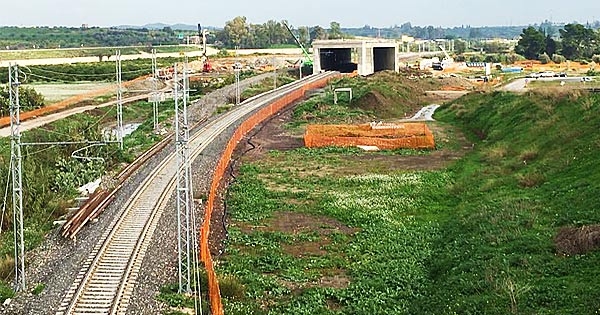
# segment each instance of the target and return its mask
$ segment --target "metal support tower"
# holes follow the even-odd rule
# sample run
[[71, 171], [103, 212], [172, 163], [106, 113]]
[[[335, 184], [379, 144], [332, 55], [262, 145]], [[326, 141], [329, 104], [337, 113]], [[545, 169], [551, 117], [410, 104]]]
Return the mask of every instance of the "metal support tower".
[[157, 132], [159, 127], [158, 116], [159, 95], [158, 90], [158, 69], [157, 62], [156, 49], [152, 49], [152, 64], [153, 82], [153, 86], [152, 84], [153, 90], [152, 96], [153, 110], [153, 121], [154, 131]]
[[[191, 176], [188, 141], [189, 139], [189, 128], [187, 116], [188, 91], [188, 86], [187, 67], [184, 67], [182, 85], [178, 74], [178, 64], [174, 65], [174, 89], [173, 93], [175, 102], [175, 124], [176, 148], [178, 164], [177, 169], [177, 191], [176, 204], [178, 231], [178, 262], [179, 266], [178, 270], [179, 288], [179, 293], [191, 293], [192, 267], [193, 260], [191, 256], [192, 245], [191, 230], [192, 226], [191, 217], [191, 204], [192, 200], [191, 191]], [[180, 101], [180, 85], [183, 89], [182, 101]]]
[[117, 131], [117, 140], [120, 144], [120, 148], [123, 149], [123, 133], [124, 135], [123, 126], [123, 105], [122, 94], [123, 90], [122, 85], [122, 77], [121, 58], [121, 54], [120, 50], [116, 50], [116, 68], [117, 90], [117, 127], [116, 125]]
[[17, 65], [9, 65], [9, 90], [11, 137], [11, 160], [12, 190], [12, 200], [14, 239], [15, 282], [14, 285], [15, 291], [26, 290], [25, 263], [24, 228], [23, 225], [23, 196], [22, 173], [22, 162], [20, 124], [19, 81], [19, 71]]

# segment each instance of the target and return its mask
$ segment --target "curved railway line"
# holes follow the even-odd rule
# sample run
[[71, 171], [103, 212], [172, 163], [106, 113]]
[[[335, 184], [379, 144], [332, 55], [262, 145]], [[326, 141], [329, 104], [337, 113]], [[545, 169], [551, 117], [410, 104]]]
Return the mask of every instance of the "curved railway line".
[[[129, 199], [126, 206], [112, 222], [88, 256], [74, 282], [66, 293], [56, 315], [95, 314], [125, 314], [130, 301], [146, 250], [157, 227], [159, 219], [175, 189], [176, 183], [177, 159], [175, 153], [171, 153], [150, 173]], [[305, 85], [332, 75], [333, 73], [327, 72], [311, 76], [247, 100], [238, 107], [201, 128], [191, 136], [189, 141], [190, 157], [192, 161], [217, 137], [228, 128], [250, 113]]]

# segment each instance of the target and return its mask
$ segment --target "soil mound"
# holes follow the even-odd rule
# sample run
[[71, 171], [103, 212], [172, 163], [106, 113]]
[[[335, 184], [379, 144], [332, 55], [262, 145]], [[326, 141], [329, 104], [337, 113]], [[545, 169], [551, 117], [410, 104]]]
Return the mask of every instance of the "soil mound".
[[600, 249], [600, 225], [596, 225], [592, 226], [585, 226], [576, 228], [568, 227], [561, 228], [555, 238], [555, 245], [559, 254], [568, 255], [581, 255]]

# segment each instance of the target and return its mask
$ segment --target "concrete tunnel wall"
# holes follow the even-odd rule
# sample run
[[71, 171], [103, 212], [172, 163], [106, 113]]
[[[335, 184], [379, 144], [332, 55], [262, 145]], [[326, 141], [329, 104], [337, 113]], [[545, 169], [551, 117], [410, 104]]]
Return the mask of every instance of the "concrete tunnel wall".
[[339, 71], [343, 73], [350, 73], [358, 68], [357, 67], [356, 63], [352, 63], [352, 48], [325, 48], [319, 50], [319, 60], [321, 69], [326, 71], [328, 70]]
[[380, 47], [375, 47], [373, 50], [373, 56], [374, 70], [375, 72], [387, 70], [396, 71], [396, 52], [394, 48]]
[[329, 70], [339, 71], [345, 73], [350, 73], [357, 70], [358, 74], [364, 76], [372, 74], [375, 72], [384, 70], [399, 71], [398, 60], [398, 45], [394, 41], [374, 40], [318, 40], [313, 43], [313, 73], [317, 73]]

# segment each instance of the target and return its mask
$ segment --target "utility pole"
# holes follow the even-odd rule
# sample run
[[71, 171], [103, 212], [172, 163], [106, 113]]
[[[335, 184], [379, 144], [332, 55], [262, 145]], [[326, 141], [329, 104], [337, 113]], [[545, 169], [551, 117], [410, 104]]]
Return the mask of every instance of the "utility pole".
[[122, 84], [122, 77], [121, 58], [121, 54], [120, 50], [116, 50], [116, 66], [117, 88], [117, 140], [120, 144], [120, 149], [124, 149], [123, 142], [123, 115]]
[[[154, 132], [158, 132], [159, 127], [158, 116], [159, 95], [158, 90], [158, 71], [157, 62], [156, 49], [152, 49], [152, 62], [153, 82], [153, 86], [152, 84], [153, 90], [152, 96], [153, 110], [153, 120]], [[188, 38], [189, 41], [189, 35]]]
[[237, 62], [234, 64], [235, 82], [235, 91], [236, 97], [235, 104], [236, 106], [240, 104], [240, 96], [241, 92], [240, 87], [240, 73], [242, 68], [241, 63]]
[[21, 291], [26, 289], [25, 262], [23, 203], [22, 168], [21, 140], [20, 127], [19, 74], [18, 65], [9, 65], [9, 90], [11, 137], [11, 160], [12, 190], [12, 200], [14, 241], [15, 281], [14, 285], [15, 291]]
[[274, 73], [274, 89], [277, 89], [277, 74], [276, 59], [274, 56], [272, 60], [274, 71], [273, 69]]
[[174, 70], [174, 90], [173, 92], [175, 104], [175, 125], [176, 147], [178, 165], [177, 166], [177, 208], [178, 240], [178, 265], [179, 293], [191, 293], [191, 267], [190, 250], [192, 250], [191, 234], [191, 177], [188, 140], [189, 140], [189, 129], [187, 115], [187, 70], [184, 66], [183, 77], [183, 102], [180, 102], [180, 85], [177, 66], [175, 63]]

